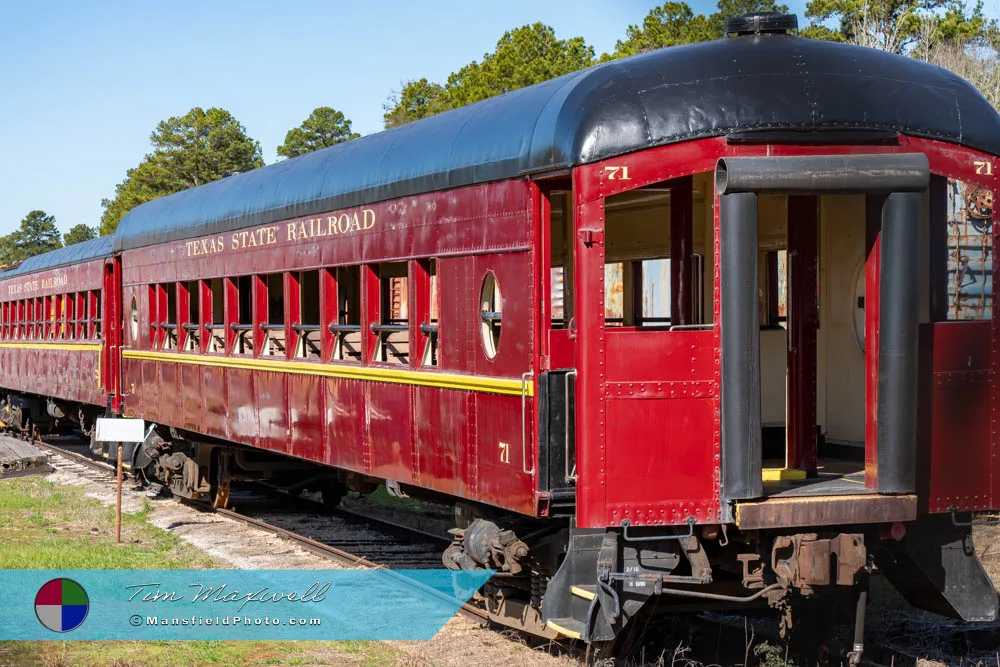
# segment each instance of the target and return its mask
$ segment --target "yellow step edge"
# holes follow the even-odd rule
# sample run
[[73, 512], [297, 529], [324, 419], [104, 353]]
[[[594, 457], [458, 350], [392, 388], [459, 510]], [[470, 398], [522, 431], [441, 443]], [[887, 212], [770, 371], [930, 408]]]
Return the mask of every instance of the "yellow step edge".
[[801, 480], [806, 479], [806, 471], [797, 469], [785, 468], [765, 468], [762, 472], [762, 481], [768, 482], [788, 480]]
[[578, 586], [571, 586], [570, 591], [572, 595], [589, 600], [593, 600], [595, 596], [595, 593]]
[[546, 625], [560, 634], [567, 637], [574, 639], [581, 639], [581, 633], [567, 629], [562, 627], [555, 623], [551, 621], [547, 621]]

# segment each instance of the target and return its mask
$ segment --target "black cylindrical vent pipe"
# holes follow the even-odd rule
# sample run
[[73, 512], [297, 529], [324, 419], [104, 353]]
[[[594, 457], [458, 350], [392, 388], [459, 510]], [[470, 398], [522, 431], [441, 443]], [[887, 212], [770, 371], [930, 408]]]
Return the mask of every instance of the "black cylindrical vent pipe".
[[726, 501], [756, 498], [763, 494], [762, 475], [762, 435], [760, 419], [760, 373], [758, 295], [758, 241], [757, 196], [751, 193], [725, 194], [720, 198], [721, 332], [721, 385], [722, 497]]
[[715, 174], [716, 190], [719, 195], [750, 192], [759, 193], [855, 193], [922, 192], [929, 184], [929, 164], [926, 156], [920, 153], [826, 156], [756, 157], [724, 157], [718, 161]]
[[922, 209], [922, 195], [918, 193], [892, 193], [883, 203], [880, 248], [880, 291], [878, 357], [877, 427], [877, 461], [876, 490], [880, 493], [907, 493], [916, 490], [917, 389], [919, 301], [916, 286], [919, 282], [919, 225]]

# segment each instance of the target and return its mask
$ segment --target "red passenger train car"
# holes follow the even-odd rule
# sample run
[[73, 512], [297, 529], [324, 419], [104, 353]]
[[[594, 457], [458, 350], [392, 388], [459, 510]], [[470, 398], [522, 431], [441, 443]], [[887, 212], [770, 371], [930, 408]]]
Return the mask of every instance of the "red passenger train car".
[[[915, 605], [967, 621], [996, 618], [998, 596], [971, 548], [968, 513], [1000, 507], [997, 370], [1000, 329], [994, 324], [992, 295], [1000, 116], [967, 82], [944, 70], [894, 54], [794, 37], [794, 17], [762, 13], [732, 21], [727, 40], [661, 50], [592, 67], [536, 86], [147, 203], [125, 216], [114, 237], [113, 258], [100, 260], [106, 288], [122, 278], [106, 320], [121, 335], [120, 386], [105, 378], [121, 414], [151, 422], [148, 440], [129, 455], [132, 465], [179, 495], [225, 503], [231, 479], [265, 476], [290, 490], [317, 489], [332, 504], [347, 490], [388, 489], [455, 504], [459, 535], [443, 557], [448, 567], [498, 570], [483, 592], [497, 617], [542, 632], [604, 642], [625, 636], [656, 597], [660, 611], [768, 604], [791, 613], [816, 601], [849, 599], [851, 612], [863, 613], [873, 563]], [[12, 395], [58, 396], [54, 384], [28, 385], [5, 369], [0, 382]]]
[[9, 427], [26, 428], [29, 423], [46, 430], [59, 420], [72, 422], [90, 433], [95, 418], [105, 412], [107, 398], [117, 393], [119, 317], [114, 309], [120, 300], [117, 267], [112, 257], [113, 238], [101, 238], [30, 258], [15, 269], [0, 274], [0, 386], [9, 391], [0, 407], [0, 422]]

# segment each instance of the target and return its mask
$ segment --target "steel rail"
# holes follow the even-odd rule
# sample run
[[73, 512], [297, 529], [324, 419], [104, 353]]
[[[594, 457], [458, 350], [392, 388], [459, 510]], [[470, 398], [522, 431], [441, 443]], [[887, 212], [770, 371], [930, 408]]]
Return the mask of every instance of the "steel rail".
[[446, 545], [452, 542], [451, 538], [400, 523], [378, 517], [374, 517], [365, 513], [339, 506], [328, 509], [319, 501], [293, 495], [278, 486], [274, 486], [264, 481], [248, 482], [263, 492], [286, 501], [294, 507], [313, 510], [317, 513], [324, 513], [336, 515], [343, 515], [351, 519], [358, 519], [383, 526], [389, 531], [403, 532], [423, 538], [429, 541], [442, 543]]

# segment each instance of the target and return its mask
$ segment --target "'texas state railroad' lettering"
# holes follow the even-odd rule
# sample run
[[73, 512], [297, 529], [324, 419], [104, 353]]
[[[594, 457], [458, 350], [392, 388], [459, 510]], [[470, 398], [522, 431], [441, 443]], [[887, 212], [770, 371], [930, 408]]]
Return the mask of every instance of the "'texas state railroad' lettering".
[[237, 231], [230, 234], [184, 242], [184, 252], [187, 257], [193, 257], [231, 251], [236, 251], [275, 244], [280, 240], [291, 242], [334, 236], [343, 236], [373, 228], [376, 223], [376, 215], [374, 209], [363, 209], [358, 211], [304, 219], [248, 230]]

